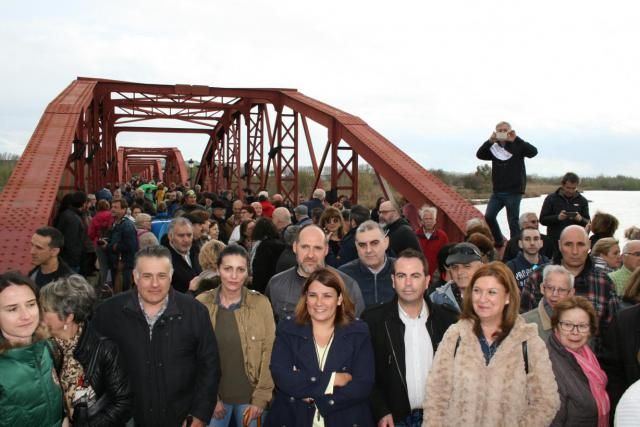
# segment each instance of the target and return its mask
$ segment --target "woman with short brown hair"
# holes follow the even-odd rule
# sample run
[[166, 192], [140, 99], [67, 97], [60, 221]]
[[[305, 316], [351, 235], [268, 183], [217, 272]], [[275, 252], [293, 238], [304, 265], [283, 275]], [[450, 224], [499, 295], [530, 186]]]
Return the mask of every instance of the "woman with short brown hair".
[[607, 376], [601, 368], [595, 355], [588, 345], [589, 338], [597, 333], [597, 315], [591, 303], [583, 297], [572, 296], [558, 302], [554, 307], [554, 312], [551, 318], [551, 324], [554, 332], [549, 338], [547, 345], [554, 372], [556, 376], [560, 396], [561, 406], [551, 425], [556, 426], [592, 426], [605, 427], [609, 425], [610, 401], [606, 390]]
[[513, 273], [502, 262], [493, 262], [480, 267], [472, 277], [470, 286], [465, 289], [464, 306], [460, 320], [448, 329], [435, 355], [431, 371], [428, 376], [424, 409], [424, 426], [483, 426], [506, 425], [548, 426], [559, 407], [557, 388], [544, 342], [539, 338], [536, 325], [526, 323], [519, 315], [519, 292]]

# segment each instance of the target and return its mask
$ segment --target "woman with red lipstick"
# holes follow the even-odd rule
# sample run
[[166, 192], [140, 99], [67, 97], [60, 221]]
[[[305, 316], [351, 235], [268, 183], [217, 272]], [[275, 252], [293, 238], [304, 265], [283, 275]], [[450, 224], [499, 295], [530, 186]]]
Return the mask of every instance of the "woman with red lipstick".
[[544, 342], [539, 338], [536, 324], [526, 324], [519, 314], [519, 292], [513, 273], [502, 262], [492, 262], [479, 268], [472, 277], [470, 286], [465, 289], [464, 305], [460, 320], [448, 329], [435, 355], [433, 365], [428, 377], [424, 410], [424, 426], [549, 426], [560, 405], [556, 383]]
[[561, 406], [551, 426], [590, 426], [607, 427], [609, 423], [610, 401], [606, 390], [607, 376], [601, 368], [595, 355], [588, 345], [589, 338], [596, 333], [597, 321], [595, 310], [589, 301], [582, 297], [569, 297], [555, 305], [551, 323], [554, 333], [550, 336], [547, 345], [554, 372], [557, 380], [560, 396]]
[[244, 248], [234, 243], [222, 249], [218, 259], [219, 287], [201, 294], [196, 298], [208, 308], [218, 344], [222, 376], [220, 382], [216, 406], [209, 427], [227, 427], [233, 415], [237, 426], [256, 426], [258, 418], [264, 419], [266, 408], [272, 397], [273, 387], [269, 364], [275, 333], [275, 325], [272, 308], [267, 298], [258, 292], [247, 289], [246, 284], [249, 274], [248, 254]]
[[54, 366], [50, 345], [37, 330], [40, 322], [37, 289], [31, 280], [13, 271], [0, 275], [0, 426], [60, 426], [63, 419], [63, 407], [62, 392]]
[[295, 311], [295, 319], [284, 319], [279, 322], [271, 362], [271, 370], [276, 386], [276, 394], [267, 422], [269, 426], [323, 427], [373, 426], [374, 422], [369, 404], [369, 396], [374, 383], [374, 356], [368, 328], [364, 322], [355, 319], [355, 308], [346, 292], [344, 283], [335, 270], [322, 268], [310, 274], [305, 283]]

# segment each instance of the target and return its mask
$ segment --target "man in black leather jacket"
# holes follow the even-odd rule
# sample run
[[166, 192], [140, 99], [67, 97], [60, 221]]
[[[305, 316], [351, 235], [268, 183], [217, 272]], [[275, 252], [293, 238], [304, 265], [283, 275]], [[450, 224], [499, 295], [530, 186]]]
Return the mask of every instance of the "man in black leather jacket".
[[422, 406], [427, 375], [435, 352], [447, 328], [457, 321], [458, 313], [441, 306], [432, 305], [425, 293], [430, 279], [426, 260], [421, 252], [411, 249], [401, 252], [395, 261], [393, 279], [396, 296], [391, 302], [368, 309], [364, 312], [362, 318], [369, 325], [375, 356], [375, 385], [370, 398], [373, 414], [378, 426], [385, 427], [402, 421], [407, 425], [414, 425], [422, 421]]

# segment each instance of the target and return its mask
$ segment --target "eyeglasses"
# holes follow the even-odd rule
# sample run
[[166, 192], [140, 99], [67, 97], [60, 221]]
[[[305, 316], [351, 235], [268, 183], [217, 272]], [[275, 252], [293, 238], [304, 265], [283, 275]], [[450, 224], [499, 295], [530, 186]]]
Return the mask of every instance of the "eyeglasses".
[[378, 213], [381, 214], [385, 214], [390, 213], [395, 211], [393, 210], [379, 210]]
[[557, 293], [559, 295], [567, 295], [570, 291], [570, 289], [562, 288], [558, 288], [548, 285], [543, 285], [544, 290], [547, 292], [551, 293], [552, 295]]
[[589, 332], [591, 328], [589, 324], [574, 324], [570, 322], [560, 321], [559, 320], [560, 329], [565, 332], [571, 333], [575, 329], [579, 333], [584, 334]]
[[640, 252], [629, 252], [627, 253], [622, 254], [625, 255], [632, 255], [636, 257], [640, 257]]

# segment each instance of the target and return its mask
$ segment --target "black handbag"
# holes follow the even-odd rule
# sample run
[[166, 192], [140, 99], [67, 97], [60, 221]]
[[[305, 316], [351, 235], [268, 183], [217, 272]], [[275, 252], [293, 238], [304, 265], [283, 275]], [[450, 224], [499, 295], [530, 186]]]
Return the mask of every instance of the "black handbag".
[[[93, 417], [107, 406], [109, 402], [107, 394], [105, 392], [99, 399], [92, 403], [89, 400], [86, 393], [74, 406], [73, 417], [72, 424], [80, 426], [90, 426], [90, 419]], [[84, 376], [84, 381], [92, 376], [94, 371], [97, 358], [104, 338], [100, 337], [97, 347], [92, 357]]]

